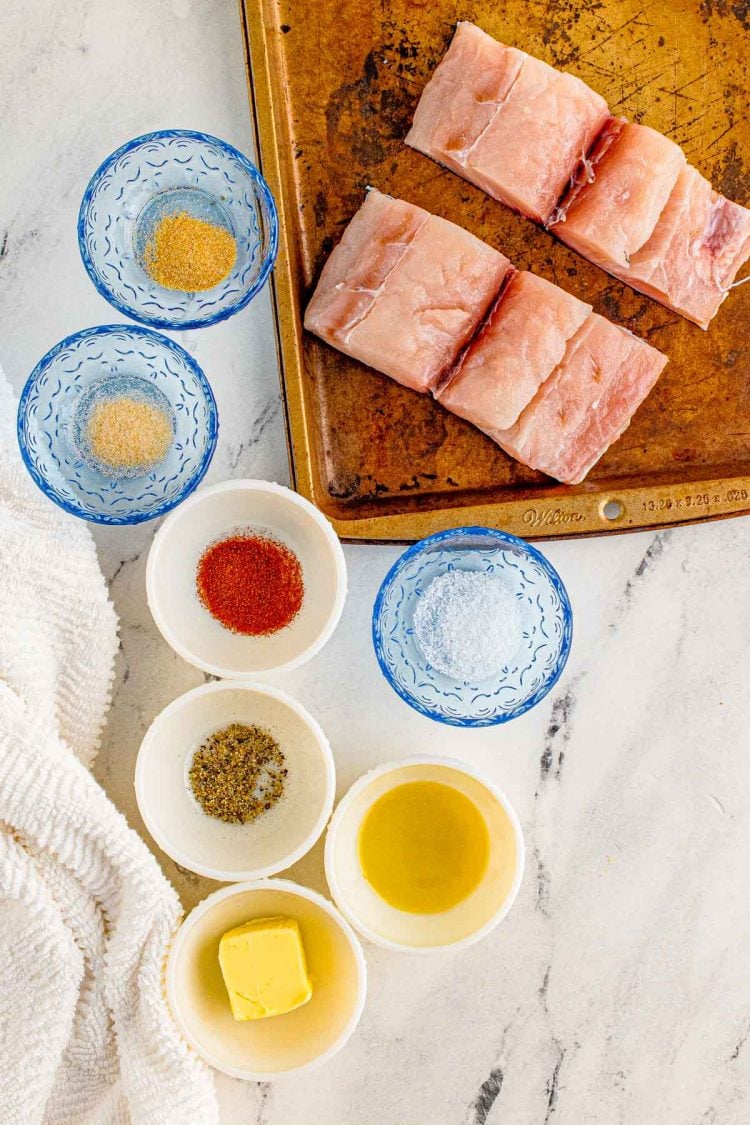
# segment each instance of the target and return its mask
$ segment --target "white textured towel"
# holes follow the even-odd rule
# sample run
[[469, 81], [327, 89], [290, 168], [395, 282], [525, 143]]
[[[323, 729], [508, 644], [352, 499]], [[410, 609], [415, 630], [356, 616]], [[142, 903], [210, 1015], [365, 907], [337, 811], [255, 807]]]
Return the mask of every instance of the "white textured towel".
[[15, 402], [0, 370], [0, 1070], [0, 1124], [13, 1125], [134, 1122], [149, 1125], [209, 1125], [219, 1118], [211, 1073], [181, 1040], [163, 998], [161, 982], [165, 953], [180, 916], [179, 901], [143, 842], [129, 827], [87, 770], [95, 754], [110, 694], [118, 627], [87, 526], [60, 511], [36, 489], [21, 463], [15, 440]]

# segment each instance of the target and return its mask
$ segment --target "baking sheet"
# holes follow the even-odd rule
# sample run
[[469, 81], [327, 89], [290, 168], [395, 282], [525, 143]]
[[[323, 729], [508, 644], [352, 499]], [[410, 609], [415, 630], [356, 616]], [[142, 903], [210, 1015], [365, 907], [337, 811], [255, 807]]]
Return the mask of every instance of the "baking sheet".
[[[747, 122], [745, 69], [750, 21], [747, 5], [721, 0], [567, 0], [458, 3], [447, 0], [315, 0], [241, 0], [260, 161], [280, 209], [281, 247], [274, 279], [274, 302], [294, 485], [326, 514], [344, 539], [406, 541], [460, 523], [483, 523], [532, 538], [606, 533], [709, 519], [750, 511], [750, 284], [731, 293], [707, 334], [605, 274], [535, 226], [403, 144], [420, 91], [448, 45], [457, 19], [471, 19], [492, 35], [577, 75], [606, 97], [612, 110], [661, 130], [682, 145], [689, 159], [721, 192], [743, 204], [750, 202], [750, 127]], [[506, 253], [517, 267], [531, 269], [593, 304], [595, 309], [653, 343], [671, 357], [665, 373], [624, 434], [579, 487], [561, 486], [510, 459], [487, 438], [434, 403], [335, 351], [301, 330], [302, 313], [324, 261], [370, 184], [460, 224]]]

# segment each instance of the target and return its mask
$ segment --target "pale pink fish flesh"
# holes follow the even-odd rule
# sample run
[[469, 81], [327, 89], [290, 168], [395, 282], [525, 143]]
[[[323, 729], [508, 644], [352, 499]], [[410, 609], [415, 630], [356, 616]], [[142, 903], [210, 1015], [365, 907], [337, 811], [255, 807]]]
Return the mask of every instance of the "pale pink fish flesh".
[[650, 239], [632, 258], [628, 269], [618, 273], [622, 280], [706, 329], [734, 281], [738, 271], [750, 255], [750, 210], [726, 199], [715, 191], [693, 166], [687, 165], [681, 172], [675, 187]]
[[568, 212], [585, 187], [594, 182], [597, 167], [607, 152], [619, 137], [627, 120], [621, 117], [608, 117], [588, 152], [581, 159], [573, 172], [557, 207], [551, 217], [548, 225], [551, 227], [555, 223], [564, 221]]
[[550, 227], [562, 241], [609, 272], [628, 267], [632, 257], [650, 238], [686, 161], [683, 152], [675, 143], [649, 127], [626, 122], [616, 138], [606, 149], [594, 167], [592, 181], [575, 190], [571, 201], [563, 201], [559, 212], [565, 216]]
[[470, 23], [459, 23], [450, 47], [421, 96], [406, 143], [442, 163], [495, 198], [542, 224], [550, 219], [576, 165], [587, 152], [610, 114], [605, 101], [577, 77], [560, 71], [523, 52], [502, 45]]
[[415, 390], [430, 391], [474, 334], [496, 296], [509, 266], [508, 259], [467, 231], [420, 208], [371, 190], [325, 265], [304, 319], [305, 327], [340, 350]]
[[404, 202], [371, 191], [328, 260], [305, 316], [305, 326], [339, 349], [416, 390], [433, 391], [442, 404], [475, 424], [517, 459], [560, 480], [578, 483], [625, 427], [666, 363], [666, 358], [649, 345], [590, 311], [590, 306], [531, 273], [514, 271], [506, 258], [459, 227]]
[[569, 343], [563, 360], [513, 426], [506, 431], [494, 431], [489, 435], [513, 457], [535, 469], [567, 484], [580, 483], [609, 447], [625, 430], [638, 407], [650, 391], [667, 363], [667, 357], [624, 329], [593, 312]]
[[446, 408], [468, 420], [481, 429], [500, 430], [510, 427], [563, 358], [567, 343], [588, 317], [592, 307], [552, 283], [527, 271], [513, 273], [480, 331], [464, 353], [446, 382], [434, 394]]
[[493, 39], [474, 25], [460, 21], [448, 50], [422, 93], [406, 143], [436, 160], [505, 204], [552, 229], [562, 241], [604, 269], [705, 328], [717, 310], [750, 252], [747, 210], [715, 193], [706, 181], [690, 179], [684, 154], [676, 144], [652, 129], [611, 116], [603, 99], [578, 79]]
[[469, 22], [459, 22], [449, 48], [421, 95], [406, 143], [462, 175], [468, 155], [502, 106], [519, 74], [525, 56], [523, 52], [503, 45]]

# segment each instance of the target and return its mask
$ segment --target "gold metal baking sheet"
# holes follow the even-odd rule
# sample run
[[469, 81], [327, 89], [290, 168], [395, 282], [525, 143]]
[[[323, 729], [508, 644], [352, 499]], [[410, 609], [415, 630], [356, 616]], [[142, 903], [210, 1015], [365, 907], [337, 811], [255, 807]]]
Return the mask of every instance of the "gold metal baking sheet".
[[[471, 19], [492, 34], [582, 78], [606, 97], [613, 111], [651, 125], [680, 142], [691, 162], [727, 196], [747, 205], [750, 192], [750, 129], [746, 107], [749, 13], [747, 4], [720, 0], [549, 0], [479, 0], [464, 4], [442, 0], [240, 0], [260, 161], [279, 207], [281, 235], [273, 292], [293, 482], [330, 518], [343, 539], [405, 542], [456, 524], [481, 523], [532, 538], [589, 535], [713, 519], [750, 511], [750, 284], [729, 295], [708, 333], [622, 285], [527, 221], [402, 144], [419, 94], [450, 40], [457, 19]], [[370, 184], [411, 201], [464, 226], [503, 251], [516, 263], [558, 283], [669, 354], [671, 363], [627, 431], [580, 486], [564, 487], [510, 460], [485, 436], [433, 403], [336, 352], [302, 331], [302, 312], [324, 261]]]

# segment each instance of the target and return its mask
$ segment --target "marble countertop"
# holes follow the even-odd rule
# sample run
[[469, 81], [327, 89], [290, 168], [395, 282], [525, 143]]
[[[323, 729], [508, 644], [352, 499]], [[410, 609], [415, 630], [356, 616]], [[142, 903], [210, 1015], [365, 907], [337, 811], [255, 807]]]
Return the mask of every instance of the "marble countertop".
[[[342, 623], [325, 651], [305, 669], [272, 679], [298, 697], [320, 719], [335, 749], [340, 793], [367, 767], [420, 750], [460, 756], [501, 783], [519, 813], [527, 840], [527, 871], [518, 901], [506, 921], [486, 941], [459, 955], [416, 960], [365, 946], [371, 975], [368, 1004], [360, 1028], [336, 1060], [308, 1077], [259, 1086], [218, 1078], [224, 1122], [264, 1125], [589, 1125], [735, 1125], [750, 1118], [750, 909], [746, 861], [750, 850], [750, 681], [748, 677], [750, 519], [680, 529], [545, 546], [568, 586], [577, 623], [572, 655], [562, 681], [536, 710], [504, 728], [459, 732], [422, 719], [395, 696], [380, 677], [368, 639], [370, 606], [397, 549], [348, 546], [350, 592]], [[46, 348], [78, 328], [119, 319], [88, 282], [78, 257], [74, 219], [89, 174], [107, 153], [131, 136], [167, 125], [205, 130], [253, 152], [235, 0], [33, 0], [5, 0], [0, 7], [0, 95], [3, 153], [0, 175], [0, 361], [17, 389]], [[96, 541], [122, 626], [115, 695], [96, 774], [131, 824], [145, 835], [133, 797], [133, 764], [144, 729], [166, 703], [204, 678], [169, 650], [150, 619], [144, 596], [145, 558], [154, 527], [96, 531]], [[268, 294], [235, 318], [205, 331], [175, 334], [202, 364], [216, 391], [223, 429], [208, 481], [234, 476], [288, 479]], [[158, 857], [189, 908], [215, 886]], [[290, 871], [291, 876], [324, 891], [321, 845]]]

